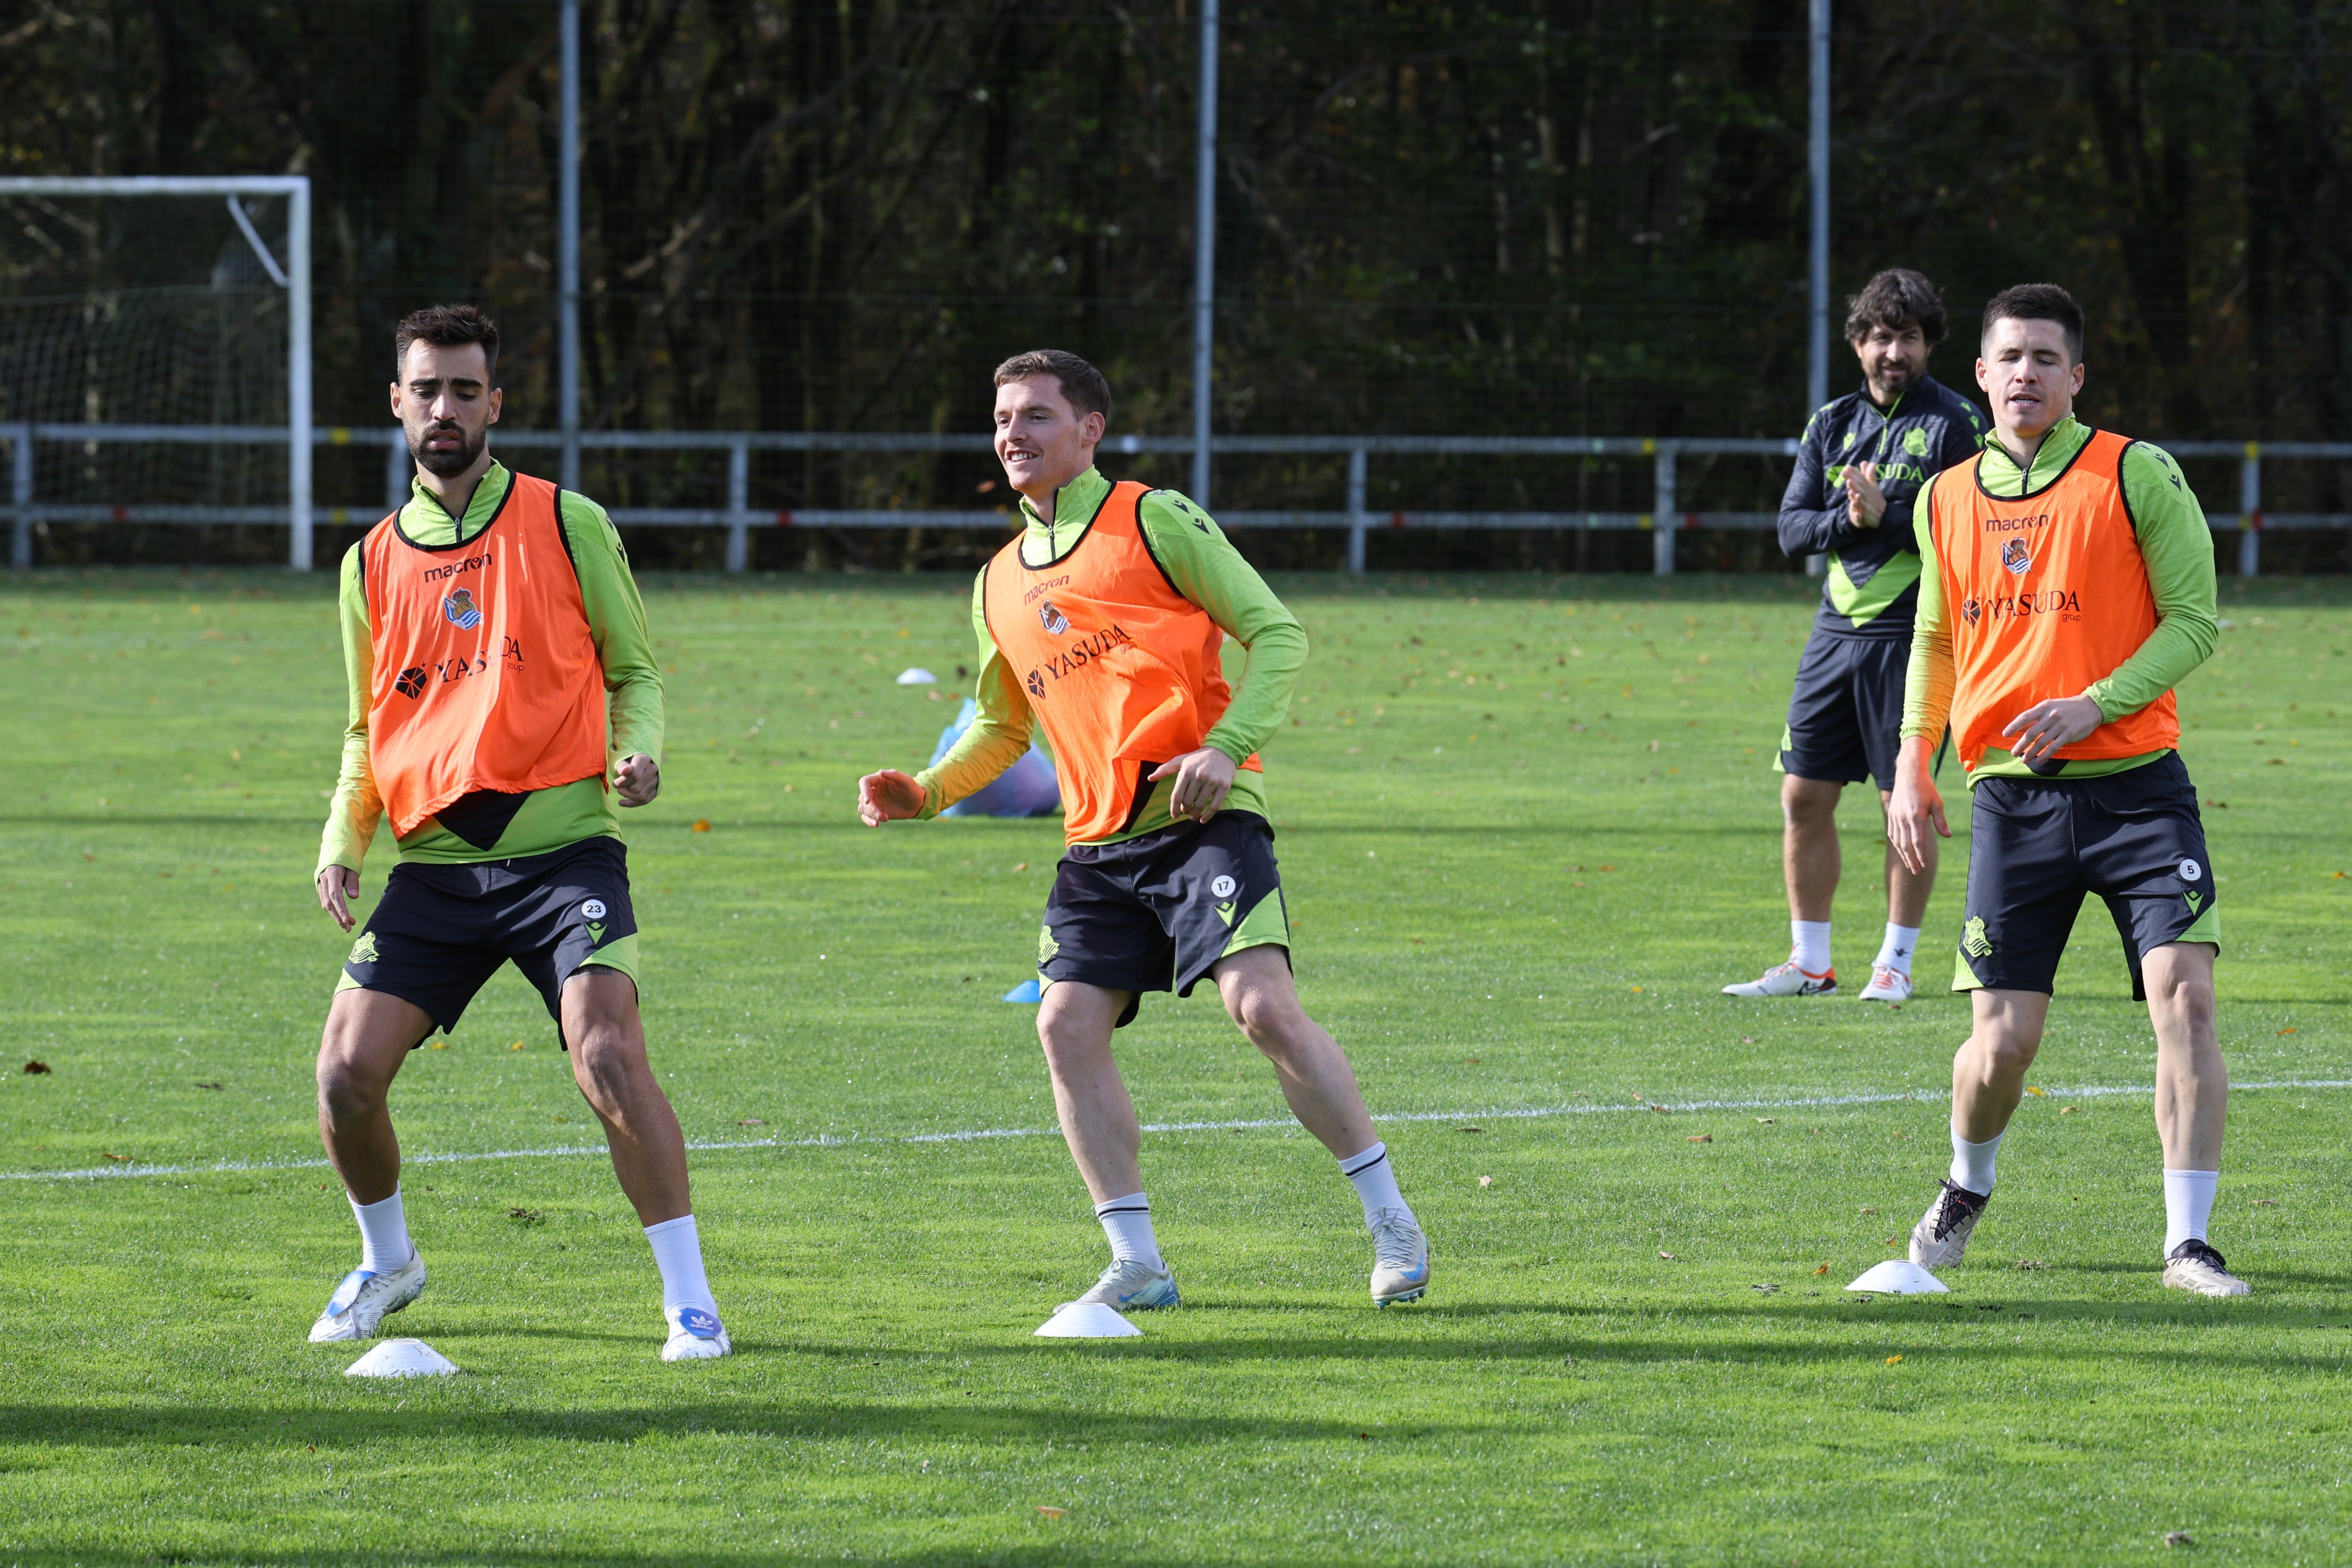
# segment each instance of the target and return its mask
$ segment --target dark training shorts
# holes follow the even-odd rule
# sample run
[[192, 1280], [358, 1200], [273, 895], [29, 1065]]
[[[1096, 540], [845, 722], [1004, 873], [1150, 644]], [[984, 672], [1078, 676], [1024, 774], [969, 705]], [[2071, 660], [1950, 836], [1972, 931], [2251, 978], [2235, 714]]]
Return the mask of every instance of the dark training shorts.
[[427, 1013], [444, 1033], [453, 1032], [467, 1005], [503, 963], [510, 960], [541, 994], [561, 1036], [560, 993], [565, 980], [590, 963], [635, 977], [635, 932], [624, 844], [603, 835], [543, 855], [462, 866], [405, 862], [393, 869], [381, 899], [350, 952], [338, 989], [365, 988], [403, 998]]
[[1039, 939], [1041, 984], [1069, 981], [1137, 993], [1117, 1023], [1122, 1027], [1136, 1016], [1140, 992], [1173, 990], [1184, 996], [1222, 957], [1255, 945], [1288, 946], [1287, 923], [1269, 822], [1255, 814], [1226, 810], [1202, 825], [1177, 825], [1113, 846], [1071, 846], [1061, 861]]
[[1983, 778], [1973, 786], [1969, 869], [1954, 990], [2006, 989], [2052, 994], [2055, 973], [2085, 894], [2101, 895], [2116, 924], [2136, 998], [2146, 1000], [2141, 957], [2155, 947], [2176, 942], [2219, 943], [2216, 889], [2193, 785], [2177, 752], [2120, 773], [2080, 779]]
[[1805, 646], [1795, 678], [1779, 761], [1784, 773], [1810, 780], [1852, 784], [1874, 775], [1882, 791], [1893, 788], [1899, 746], [1910, 638], [1838, 637], [1815, 629]]

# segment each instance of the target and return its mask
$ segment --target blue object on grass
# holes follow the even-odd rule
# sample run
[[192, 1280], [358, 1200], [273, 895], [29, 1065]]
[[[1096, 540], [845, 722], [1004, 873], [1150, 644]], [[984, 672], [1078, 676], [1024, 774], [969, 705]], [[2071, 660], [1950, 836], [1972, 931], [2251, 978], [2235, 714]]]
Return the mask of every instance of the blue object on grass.
[[1039, 982], [1033, 978], [1023, 982], [1005, 994], [1002, 1000], [1006, 1003], [1035, 1005], [1041, 1003], [1042, 995]]
[[[1050, 815], [1062, 805], [1057, 776], [1050, 761], [1034, 743], [1027, 752], [996, 780], [940, 813], [942, 816], [1030, 817]], [[955, 721], [944, 729], [930, 761], [936, 766], [978, 716], [976, 701], [967, 696]]]

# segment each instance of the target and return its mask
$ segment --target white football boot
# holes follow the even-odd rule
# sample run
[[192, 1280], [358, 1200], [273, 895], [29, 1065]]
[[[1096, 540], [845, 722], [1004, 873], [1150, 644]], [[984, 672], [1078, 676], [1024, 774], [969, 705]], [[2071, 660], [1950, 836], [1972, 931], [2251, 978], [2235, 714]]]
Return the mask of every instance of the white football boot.
[[1914, 981], [1909, 973], [1885, 964], [1874, 964], [1871, 982], [1859, 994], [1858, 999], [1899, 1004], [1909, 1000], [1914, 991]]
[[1817, 975], [1804, 971], [1792, 960], [1768, 971], [1756, 981], [1722, 986], [1722, 994], [1740, 997], [1814, 996], [1834, 994], [1838, 990], [1833, 967]]
[[731, 1354], [731, 1342], [716, 1313], [699, 1307], [688, 1306], [665, 1309], [665, 1316], [671, 1329], [660, 1358], [666, 1362], [723, 1357]]
[[2223, 1257], [2202, 1239], [2191, 1238], [2177, 1247], [2166, 1262], [2161, 1282], [2167, 1287], [2210, 1297], [2238, 1297], [2251, 1294], [2251, 1285], [2229, 1273]]
[[1179, 1292], [1171, 1272], [1164, 1266], [1156, 1269], [1137, 1260], [1113, 1260], [1092, 1288], [1072, 1303], [1098, 1303], [1121, 1312], [1177, 1307], [1180, 1303]]
[[1973, 1230], [1989, 1203], [1989, 1195], [1970, 1193], [1946, 1178], [1941, 1184], [1942, 1190], [1911, 1234], [1908, 1249], [1910, 1262], [1930, 1269], [1961, 1262]]
[[1423, 1297], [1431, 1275], [1427, 1239], [1409, 1211], [1383, 1207], [1375, 1214], [1370, 1228], [1375, 1248], [1375, 1261], [1370, 1282], [1371, 1298], [1376, 1307], [1412, 1302]]
[[428, 1279], [420, 1254], [412, 1250], [411, 1259], [400, 1268], [381, 1274], [356, 1268], [345, 1277], [313, 1325], [308, 1337], [311, 1342], [365, 1340], [376, 1337], [382, 1319], [399, 1311], [420, 1296]]

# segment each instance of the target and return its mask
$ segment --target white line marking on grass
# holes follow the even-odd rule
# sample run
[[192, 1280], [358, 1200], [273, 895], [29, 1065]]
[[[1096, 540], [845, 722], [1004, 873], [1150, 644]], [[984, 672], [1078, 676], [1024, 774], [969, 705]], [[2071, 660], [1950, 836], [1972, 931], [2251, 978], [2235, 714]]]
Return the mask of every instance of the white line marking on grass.
[[[1512, 1110], [1374, 1114], [1375, 1122], [1405, 1123], [1552, 1119], [1584, 1115], [1654, 1111], [1660, 1107], [1677, 1114], [1714, 1110], [1834, 1109], [1909, 1102], [1941, 1102], [1948, 1095], [1937, 1089], [1815, 1097], [1599, 1102]], [[688, 1141], [688, 1151], [708, 1152], [838, 1147], [856, 1143], [929, 1144], [1060, 1136], [1058, 1129], [1015, 1127], [925, 1133]], [[121, 1164], [97, 1168], [0, 1172], [0, 1181], [80, 1180], [325, 1169], [330, 1163], [323, 1158], [294, 1160], [232, 1160], [194, 1164]], [[605, 1155], [604, 1145], [569, 1145], [494, 1151], [404, 1154], [405, 1165]], [[1297, 1125], [1292, 1117], [1143, 1124], [1145, 1133], [1260, 1130]], [[2352, 1089], [2352, 1079], [2298, 1079], [2231, 1083], [2231, 1091]], [[2153, 1085], [2050, 1089], [2044, 1097], [2053, 1100], [2154, 1095]]]

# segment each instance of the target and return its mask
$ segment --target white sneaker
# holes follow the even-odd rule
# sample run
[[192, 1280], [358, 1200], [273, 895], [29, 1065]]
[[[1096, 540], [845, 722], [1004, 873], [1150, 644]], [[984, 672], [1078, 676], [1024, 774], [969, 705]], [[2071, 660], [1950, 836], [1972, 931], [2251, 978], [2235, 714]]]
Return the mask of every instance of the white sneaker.
[[1076, 1300], [1106, 1305], [1120, 1312], [1177, 1307], [1181, 1302], [1173, 1274], [1164, 1266], [1156, 1269], [1137, 1260], [1114, 1260], [1091, 1289]]
[[665, 1316], [670, 1326], [670, 1332], [660, 1357], [665, 1362], [718, 1358], [731, 1354], [731, 1342], [716, 1313], [701, 1308], [689, 1306], [666, 1309]]
[[1945, 1178], [1940, 1192], [1909, 1237], [1908, 1258], [1913, 1263], [1930, 1269], [1961, 1262], [1973, 1230], [1989, 1203], [1989, 1195], [1971, 1193]]
[[2229, 1273], [2223, 1257], [2203, 1241], [2193, 1237], [2178, 1246], [2165, 1265], [2162, 1279], [2164, 1286], [2210, 1297], [2238, 1297], [2251, 1294], [2251, 1285]]
[[1376, 1308], [1418, 1300], [1426, 1291], [1430, 1271], [1427, 1239], [1409, 1211], [1384, 1207], [1377, 1212], [1370, 1226], [1376, 1259], [1370, 1278], [1370, 1295]]
[[1874, 963], [1870, 984], [1859, 994], [1858, 999], [1898, 1004], [1907, 1001], [1913, 995], [1914, 984], [1912, 975], [1885, 964]]
[[365, 1340], [376, 1337], [382, 1318], [398, 1312], [420, 1296], [428, 1279], [420, 1256], [413, 1250], [409, 1262], [390, 1273], [376, 1273], [356, 1268], [343, 1279], [309, 1333], [310, 1342]]
[[1722, 986], [1723, 994], [1744, 997], [1811, 996], [1833, 994], [1838, 990], [1833, 968], [1818, 974], [1803, 971], [1791, 960], [1768, 971], [1756, 981]]

